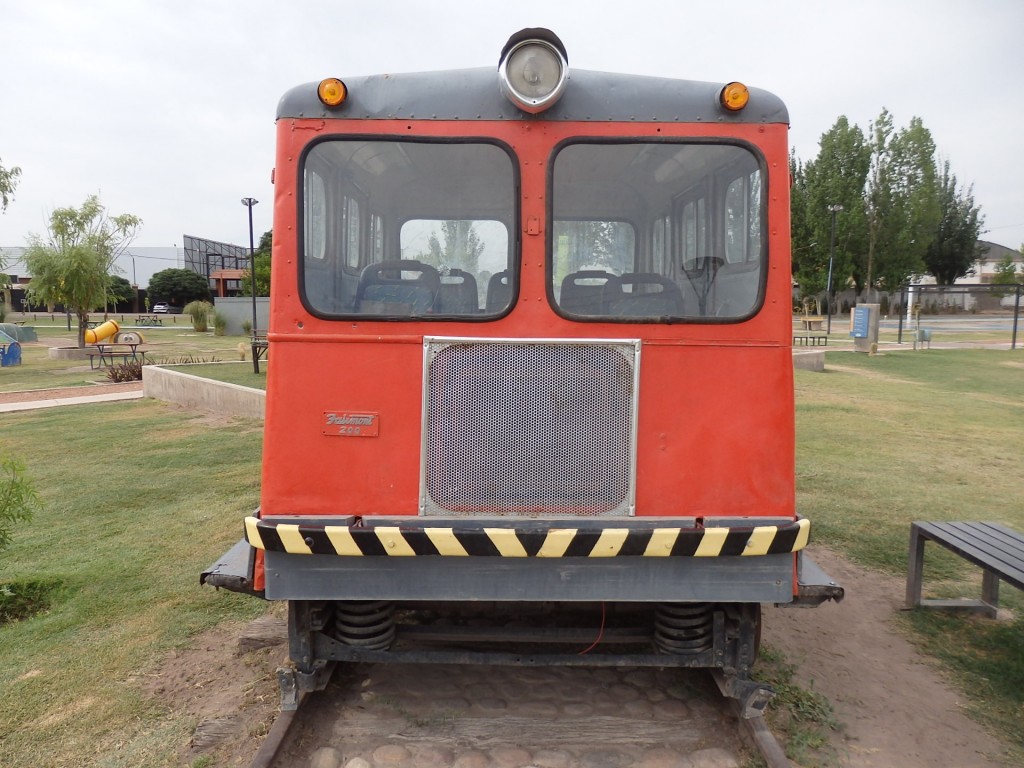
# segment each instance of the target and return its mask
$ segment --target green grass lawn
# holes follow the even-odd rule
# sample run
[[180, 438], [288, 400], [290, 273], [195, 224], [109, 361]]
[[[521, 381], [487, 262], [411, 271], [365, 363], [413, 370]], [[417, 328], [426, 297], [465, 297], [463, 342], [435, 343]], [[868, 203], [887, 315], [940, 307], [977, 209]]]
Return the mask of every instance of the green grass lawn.
[[1002, 351], [970, 350], [933, 350], [873, 356], [849, 353], [828, 353], [825, 374], [796, 370], [797, 427], [798, 431], [797, 482], [799, 511], [811, 519], [817, 536], [829, 541], [860, 562], [896, 573], [904, 573], [909, 523], [914, 520], [987, 519], [1024, 529], [1024, 487], [1019, 464], [1024, 452], [1024, 355]]
[[169, 650], [187, 644], [193, 635], [226, 619], [257, 615], [264, 607], [259, 601], [198, 587], [198, 574], [241, 536], [241, 518], [257, 506], [262, 428], [258, 422], [237, 421], [211, 428], [208, 419], [149, 400], [3, 414], [3, 449], [22, 458], [45, 504], [31, 523], [16, 526], [13, 546], [0, 554], [0, 582], [42, 581], [55, 587], [52, 605], [44, 615], [0, 627], [0, 766], [173, 766], [175, 750], [188, 738], [188, 724], [143, 695], [139, 681]]
[[[910, 523], [915, 520], [994, 520], [1024, 532], [1024, 353], [987, 350], [931, 350], [870, 356], [850, 353], [827, 353], [826, 373], [796, 372], [797, 428], [797, 494], [799, 511], [812, 520], [814, 538], [867, 566], [905, 577]], [[1015, 619], [997, 622], [919, 610], [896, 618], [925, 650], [943, 660], [964, 690], [968, 710], [1024, 754], [1024, 594], [1004, 585], [1000, 605], [1012, 609]], [[977, 597], [980, 593], [980, 570], [935, 545], [926, 548], [925, 585], [935, 597]]]
[[169, 368], [196, 376], [258, 389], [266, 389], [266, 371], [267, 365], [264, 358], [260, 365], [260, 374], [254, 373], [252, 362], [231, 362], [196, 364], [176, 366], [168, 366]]
[[[242, 517], [258, 505], [261, 425], [240, 420], [214, 425], [202, 416], [147, 400], [3, 414], [1, 448], [21, 458], [44, 498], [45, 506], [32, 522], [15, 527], [13, 546], [0, 554], [0, 582], [39, 580], [54, 588], [54, 601], [46, 614], [0, 628], [0, 766], [171, 766], [191, 724], [144, 695], [139, 679], [196, 634], [219, 622], [257, 615], [264, 608], [258, 600], [198, 587], [197, 575], [239, 538]], [[798, 506], [813, 523], [815, 541], [831, 546], [864, 565], [903, 576], [911, 520], [992, 519], [1024, 531], [1024, 353], [976, 350], [934, 350], [869, 356], [829, 351], [826, 373], [796, 372]], [[995, 622], [917, 612], [893, 618], [924, 647], [944, 661], [963, 689], [970, 709], [1010, 743], [1024, 747], [1024, 624], [1020, 619]], [[975, 595], [980, 580], [975, 570], [945, 552], [929, 549], [926, 582], [932, 596]], [[153, 332], [153, 346], [165, 343], [172, 354], [236, 359], [239, 337], [194, 336], [179, 328]], [[0, 381], [6, 391], [8, 370], [30, 389], [47, 380], [85, 376], [33, 358], [34, 373], [3, 368]], [[198, 366], [190, 371], [252, 386], [264, 386], [249, 362]], [[1021, 593], [1005, 586], [1002, 603], [1020, 614], [1024, 606]]]

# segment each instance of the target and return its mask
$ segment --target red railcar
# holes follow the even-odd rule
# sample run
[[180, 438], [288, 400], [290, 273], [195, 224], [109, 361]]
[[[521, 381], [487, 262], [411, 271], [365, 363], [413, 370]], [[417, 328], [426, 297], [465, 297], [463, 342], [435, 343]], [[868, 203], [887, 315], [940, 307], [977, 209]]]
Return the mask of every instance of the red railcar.
[[[761, 604], [816, 603], [843, 594], [804, 557], [810, 522], [795, 515], [787, 111], [778, 97], [744, 86], [569, 70], [563, 44], [547, 30], [526, 30], [510, 39], [495, 68], [327, 80], [289, 90], [278, 108], [270, 346], [261, 506], [245, 523], [246, 538], [203, 576], [205, 582], [289, 602], [293, 671], [285, 688], [315, 689], [335, 660], [400, 658], [460, 659], [435, 645], [453, 632], [430, 630], [427, 614], [481, 642], [552, 643], [543, 657], [491, 652], [467, 657], [519, 663], [604, 663], [605, 659], [719, 668], [732, 681], [745, 681], [757, 651]], [[572, 652], [600, 636], [601, 642], [583, 658]]]

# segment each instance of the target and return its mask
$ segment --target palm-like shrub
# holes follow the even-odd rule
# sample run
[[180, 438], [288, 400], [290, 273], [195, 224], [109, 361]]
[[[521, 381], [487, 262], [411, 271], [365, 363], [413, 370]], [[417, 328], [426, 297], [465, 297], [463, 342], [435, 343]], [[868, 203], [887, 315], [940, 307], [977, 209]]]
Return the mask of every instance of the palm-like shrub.
[[208, 330], [209, 316], [214, 310], [214, 306], [209, 302], [204, 300], [197, 300], [186, 304], [182, 312], [192, 318], [193, 329], [197, 332], [205, 332]]

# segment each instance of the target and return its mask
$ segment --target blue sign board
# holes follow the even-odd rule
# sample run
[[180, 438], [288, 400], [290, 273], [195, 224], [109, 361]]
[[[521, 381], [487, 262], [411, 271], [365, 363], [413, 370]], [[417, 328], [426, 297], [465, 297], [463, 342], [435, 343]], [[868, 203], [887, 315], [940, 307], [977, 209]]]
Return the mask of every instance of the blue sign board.
[[853, 328], [850, 334], [853, 338], [868, 338], [870, 311], [868, 307], [858, 306], [854, 308], [853, 323]]

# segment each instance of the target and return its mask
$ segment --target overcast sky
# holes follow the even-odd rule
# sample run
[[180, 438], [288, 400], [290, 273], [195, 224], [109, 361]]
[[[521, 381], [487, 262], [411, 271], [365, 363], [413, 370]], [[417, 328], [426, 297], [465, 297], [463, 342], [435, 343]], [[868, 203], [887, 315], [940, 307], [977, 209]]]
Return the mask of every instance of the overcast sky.
[[271, 228], [275, 107], [289, 87], [327, 77], [497, 65], [499, 51], [510, 34], [526, 26], [549, 26], [565, 41], [571, 67], [723, 82], [736, 79], [777, 93], [788, 105], [796, 154], [806, 161], [817, 155], [819, 138], [842, 114], [865, 130], [885, 106], [901, 128], [919, 115], [960, 181], [971, 185], [985, 217], [986, 239], [1017, 249], [1024, 241], [1024, 3], [1020, 0], [716, 0], [698, 3], [685, 0], [518, 0], [498, 3], [485, 0], [383, 0], [377, 3], [315, 0], [0, 0], [0, 165], [23, 169], [15, 197], [0, 221], [0, 246], [23, 246], [29, 233], [43, 234], [53, 208], [78, 205], [95, 192], [111, 213], [133, 213], [145, 221], [135, 245], [181, 247], [183, 234], [247, 245], [249, 220], [240, 199], [251, 195], [261, 202], [253, 209], [256, 236]]

